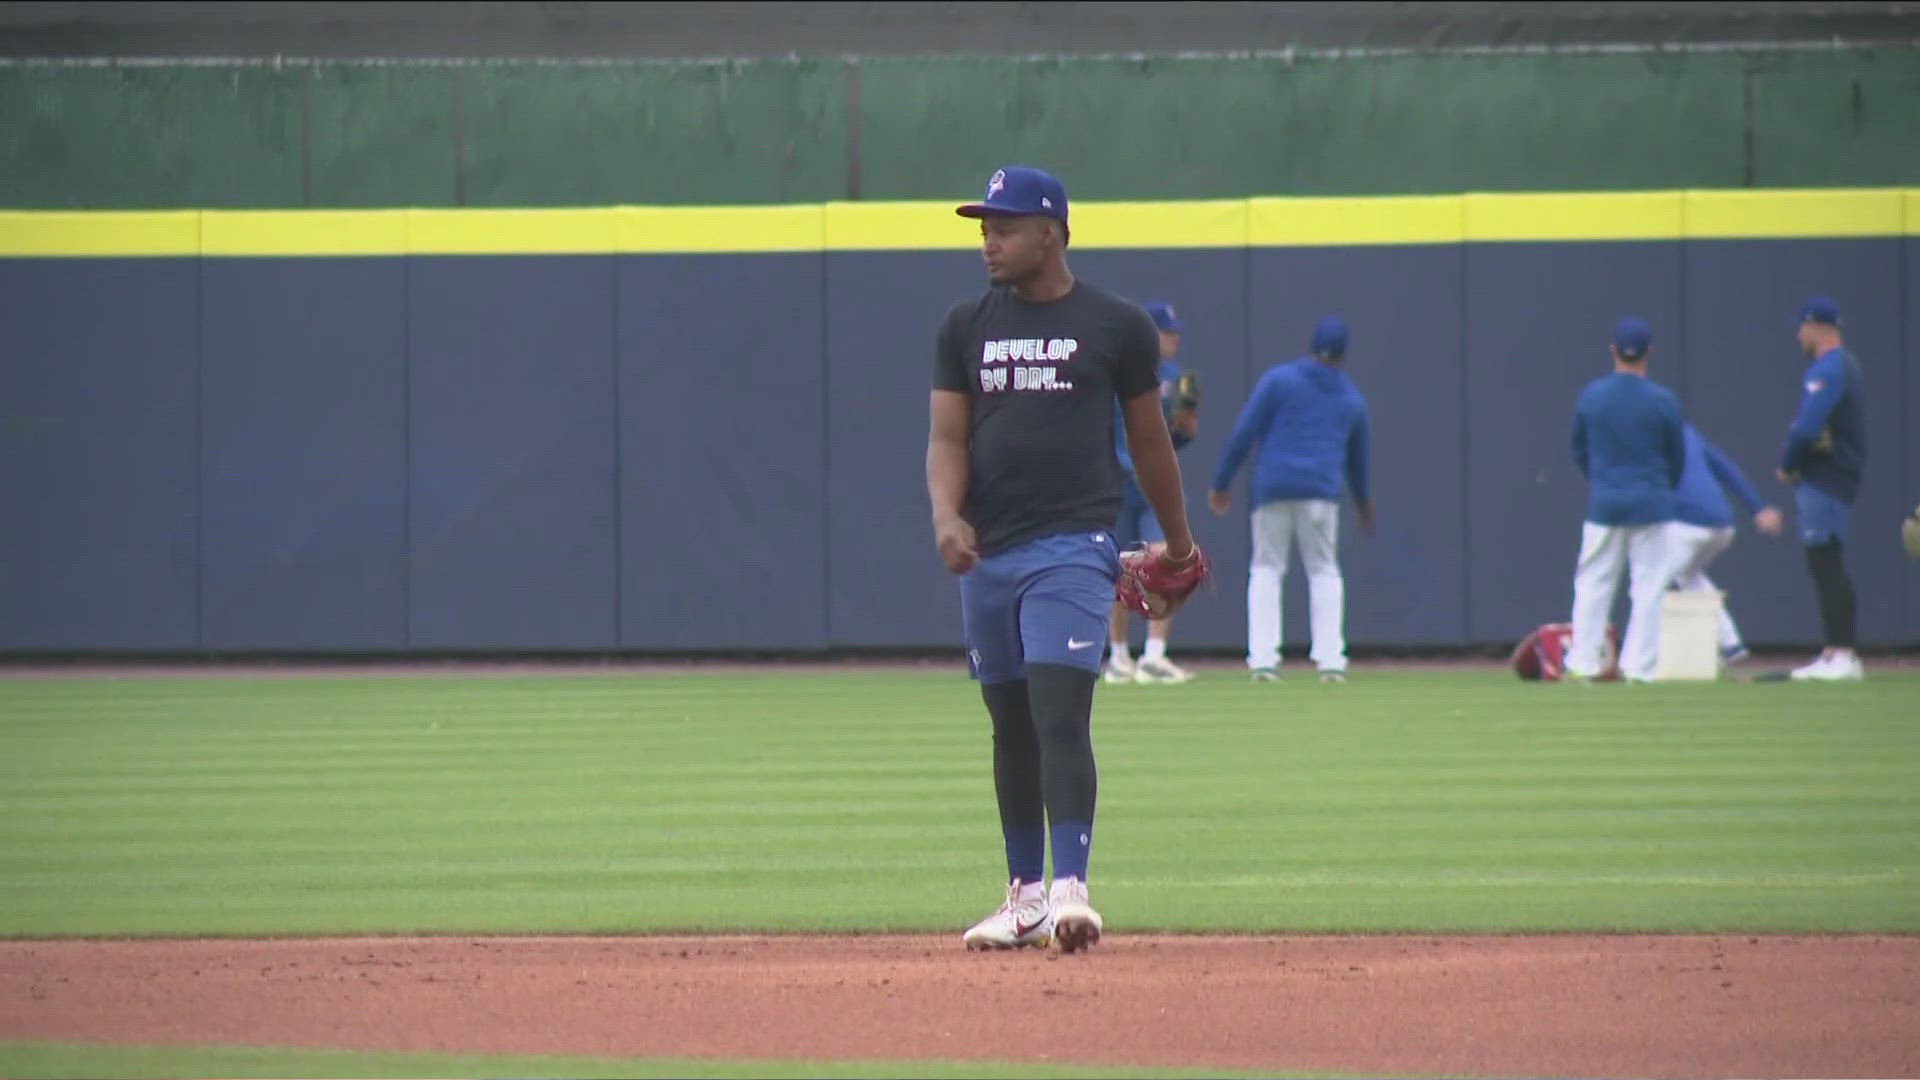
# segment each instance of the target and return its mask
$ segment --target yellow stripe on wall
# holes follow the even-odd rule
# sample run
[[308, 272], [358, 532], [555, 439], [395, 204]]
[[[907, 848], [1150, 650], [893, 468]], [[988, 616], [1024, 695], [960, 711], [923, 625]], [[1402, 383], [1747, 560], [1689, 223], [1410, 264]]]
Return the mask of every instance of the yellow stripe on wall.
[[1342, 246], [1457, 243], [1465, 238], [1464, 204], [1461, 196], [1389, 196], [1353, 198], [1321, 197], [1249, 199], [1249, 243], [1253, 246]]
[[[1248, 200], [1085, 202], [1070, 205], [1071, 248], [1079, 249], [1243, 248], [1247, 235]], [[954, 212], [965, 200], [947, 202], [828, 203], [826, 207], [826, 249], [830, 251], [965, 250], [979, 247], [980, 223]]]
[[825, 246], [828, 251], [961, 250], [979, 247], [979, 223], [954, 213], [962, 200], [943, 202], [831, 202], [825, 205]]
[[1672, 240], [1682, 236], [1684, 203], [1680, 192], [1624, 193], [1527, 193], [1473, 194], [1465, 196], [1465, 238], [1471, 242], [1610, 241]]
[[820, 252], [826, 241], [826, 211], [822, 205], [796, 205], [792, 206], [620, 207], [617, 212], [616, 250], [623, 254]]
[[198, 255], [200, 248], [201, 211], [194, 210], [152, 212], [0, 212], [0, 257], [150, 257]]
[[1700, 191], [1685, 193], [1685, 236], [1698, 239], [1719, 238], [1729, 239], [1898, 236], [1912, 224], [1906, 217], [1903, 196], [1912, 194], [1896, 189], [1766, 190]]
[[408, 240], [408, 212], [403, 210], [329, 211], [207, 211], [201, 214], [200, 253], [209, 256], [260, 257], [314, 257], [387, 256], [405, 253]]
[[[0, 257], [237, 257], [731, 253], [837, 251], [958, 251], [978, 248], [978, 223], [953, 213], [959, 200], [747, 206], [120, 212], [0, 211]], [[1920, 235], [1920, 189], [1823, 189], [1572, 193], [1478, 193], [1458, 195], [1076, 203], [1072, 212], [1074, 249], [1150, 249], [1643, 240], [1892, 237]]]
[[1086, 249], [1135, 249], [1240, 248], [1248, 243], [1249, 200], [1206, 200], [1202, 201], [1153, 201], [1070, 204], [1071, 247]]
[[617, 210], [609, 207], [570, 209], [415, 209], [407, 211], [407, 253], [416, 255], [613, 254], [617, 237]]

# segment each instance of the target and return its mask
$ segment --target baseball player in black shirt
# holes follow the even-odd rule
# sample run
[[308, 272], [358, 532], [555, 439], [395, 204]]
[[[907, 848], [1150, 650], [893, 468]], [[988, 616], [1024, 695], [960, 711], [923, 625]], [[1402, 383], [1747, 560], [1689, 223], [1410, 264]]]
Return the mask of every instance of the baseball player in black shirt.
[[[983, 201], [960, 206], [956, 213], [979, 220], [990, 289], [953, 307], [939, 329], [930, 405], [927, 478], [936, 546], [946, 568], [959, 576], [968, 662], [992, 721], [994, 776], [1010, 880], [1003, 905], [962, 935], [970, 949], [1057, 944], [1070, 953], [1098, 940], [1103, 923], [1087, 899], [1086, 872], [1095, 807], [1096, 771], [1090, 739], [1090, 715], [1120, 564], [1112, 531], [1124, 498], [1123, 477], [1115, 452], [1114, 401], [1119, 400], [1137, 480], [1167, 538], [1158, 558], [1172, 567], [1200, 558], [1189, 531], [1178, 466], [1160, 405], [1157, 328], [1141, 308], [1073, 276], [1064, 258], [1070, 237], [1066, 191], [1057, 179], [1037, 169], [1009, 166], [992, 173]], [[1054, 858], [1051, 890], [1041, 884], [1049, 838]]]

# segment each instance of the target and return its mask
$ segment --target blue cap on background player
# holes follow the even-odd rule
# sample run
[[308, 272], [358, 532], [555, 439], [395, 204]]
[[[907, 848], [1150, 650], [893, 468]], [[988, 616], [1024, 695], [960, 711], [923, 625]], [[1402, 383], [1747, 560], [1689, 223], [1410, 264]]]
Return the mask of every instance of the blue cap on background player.
[[1796, 326], [1809, 321], [1819, 324], [1836, 326], [1840, 325], [1840, 316], [1837, 305], [1832, 299], [1825, 297], [1811, 297], [1802, 304], [1794, 320]]
[[1651, 332], [1647, 324], [1643, 319], [1631, 315], [1620, 319], [1616, 324], [1613, 334], [1613, 346], [1622, 358], [1628, 360], [1639, 360], [1647, 354], [1651, 343]]
[[1068, 205], [1064, 187], [1058, 179], [1041, 170], [1018, 166], [1009, 166], [996, 170], [987, 182], [984, 198], [980, 202], [961, 205], [955, 212], [964, 217], [1043, 215], [1054, 218], [1066, 225], [1068, 218]]
[[1343, 357], [1347, 347], [1348, 331], [1344, 320], [1337, 316], [1330, 315], [1321, 317], [1316, 324], [1311, 343], [1312, 352], [1316, 356], [1332, 358]]
[[1142, 308], [1147, 312], [1158, 329], [1167, 333], [1181, 333], [1182, 326], [1172, 306], [1165, 302], [1155, 301], [1143, 304]]

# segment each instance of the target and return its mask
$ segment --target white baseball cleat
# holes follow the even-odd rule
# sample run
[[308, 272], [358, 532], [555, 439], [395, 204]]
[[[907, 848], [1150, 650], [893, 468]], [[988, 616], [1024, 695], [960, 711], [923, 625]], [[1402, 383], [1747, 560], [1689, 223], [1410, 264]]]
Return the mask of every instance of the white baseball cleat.
[[1111, 654], [1103, 675], [1104, 681], [1110, 684], [1128, 684], [1135, 681], [1136, 663], [1126, 652], [1115, 652]]
[[1135, 664], [1134, 681], [1141, 684], [1182, 683], [1193, 680], [1194, 676], [1167, 659], [1163, 658], [1150, 659], [1143, 657]]
[[1021, 882], [1016, 878], [1008, 887], [1006, 899], [995, 911], [963, 933], [963, 941], [970, 950], [1013, 949], [1033, 946], [1045, 948], [1050, 942], [1052, 921], [1049, 902], [1044, 894], [1032, 899], [1021, 899]]
[[1053, 882], [1048, 902], [1052, 910], [1052, 938], [1063, 953], [1073, 953], [1099, 942], [1103, 927], [1103, 920], [1090, 906], [1086, 884], [1079, 878], [1058, 879]]
[[1792, 671], [1789, 678], [1794, 681], [1834, 681], [1857, 680], [1864, 678], [1864, 669], [1856, 653], [1826, 653], [1815, 660]]

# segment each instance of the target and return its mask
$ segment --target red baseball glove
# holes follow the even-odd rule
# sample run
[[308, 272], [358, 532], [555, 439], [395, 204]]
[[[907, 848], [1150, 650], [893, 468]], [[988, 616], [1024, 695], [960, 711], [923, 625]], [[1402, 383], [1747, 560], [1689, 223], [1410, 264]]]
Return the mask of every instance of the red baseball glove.
[[1210, 573], [1210, 564], [1196, 544], [1191, 557], [1184, 562], [1173, 564], [1163, 559], [1164, 545], [1156, 544], [1128, 549], [1120, 555], [1120, 574], [1116, 582], [1116, 596], [1124, 605], [1150, 619], [1157, 620], [1169, 617], [1186, 602]]

